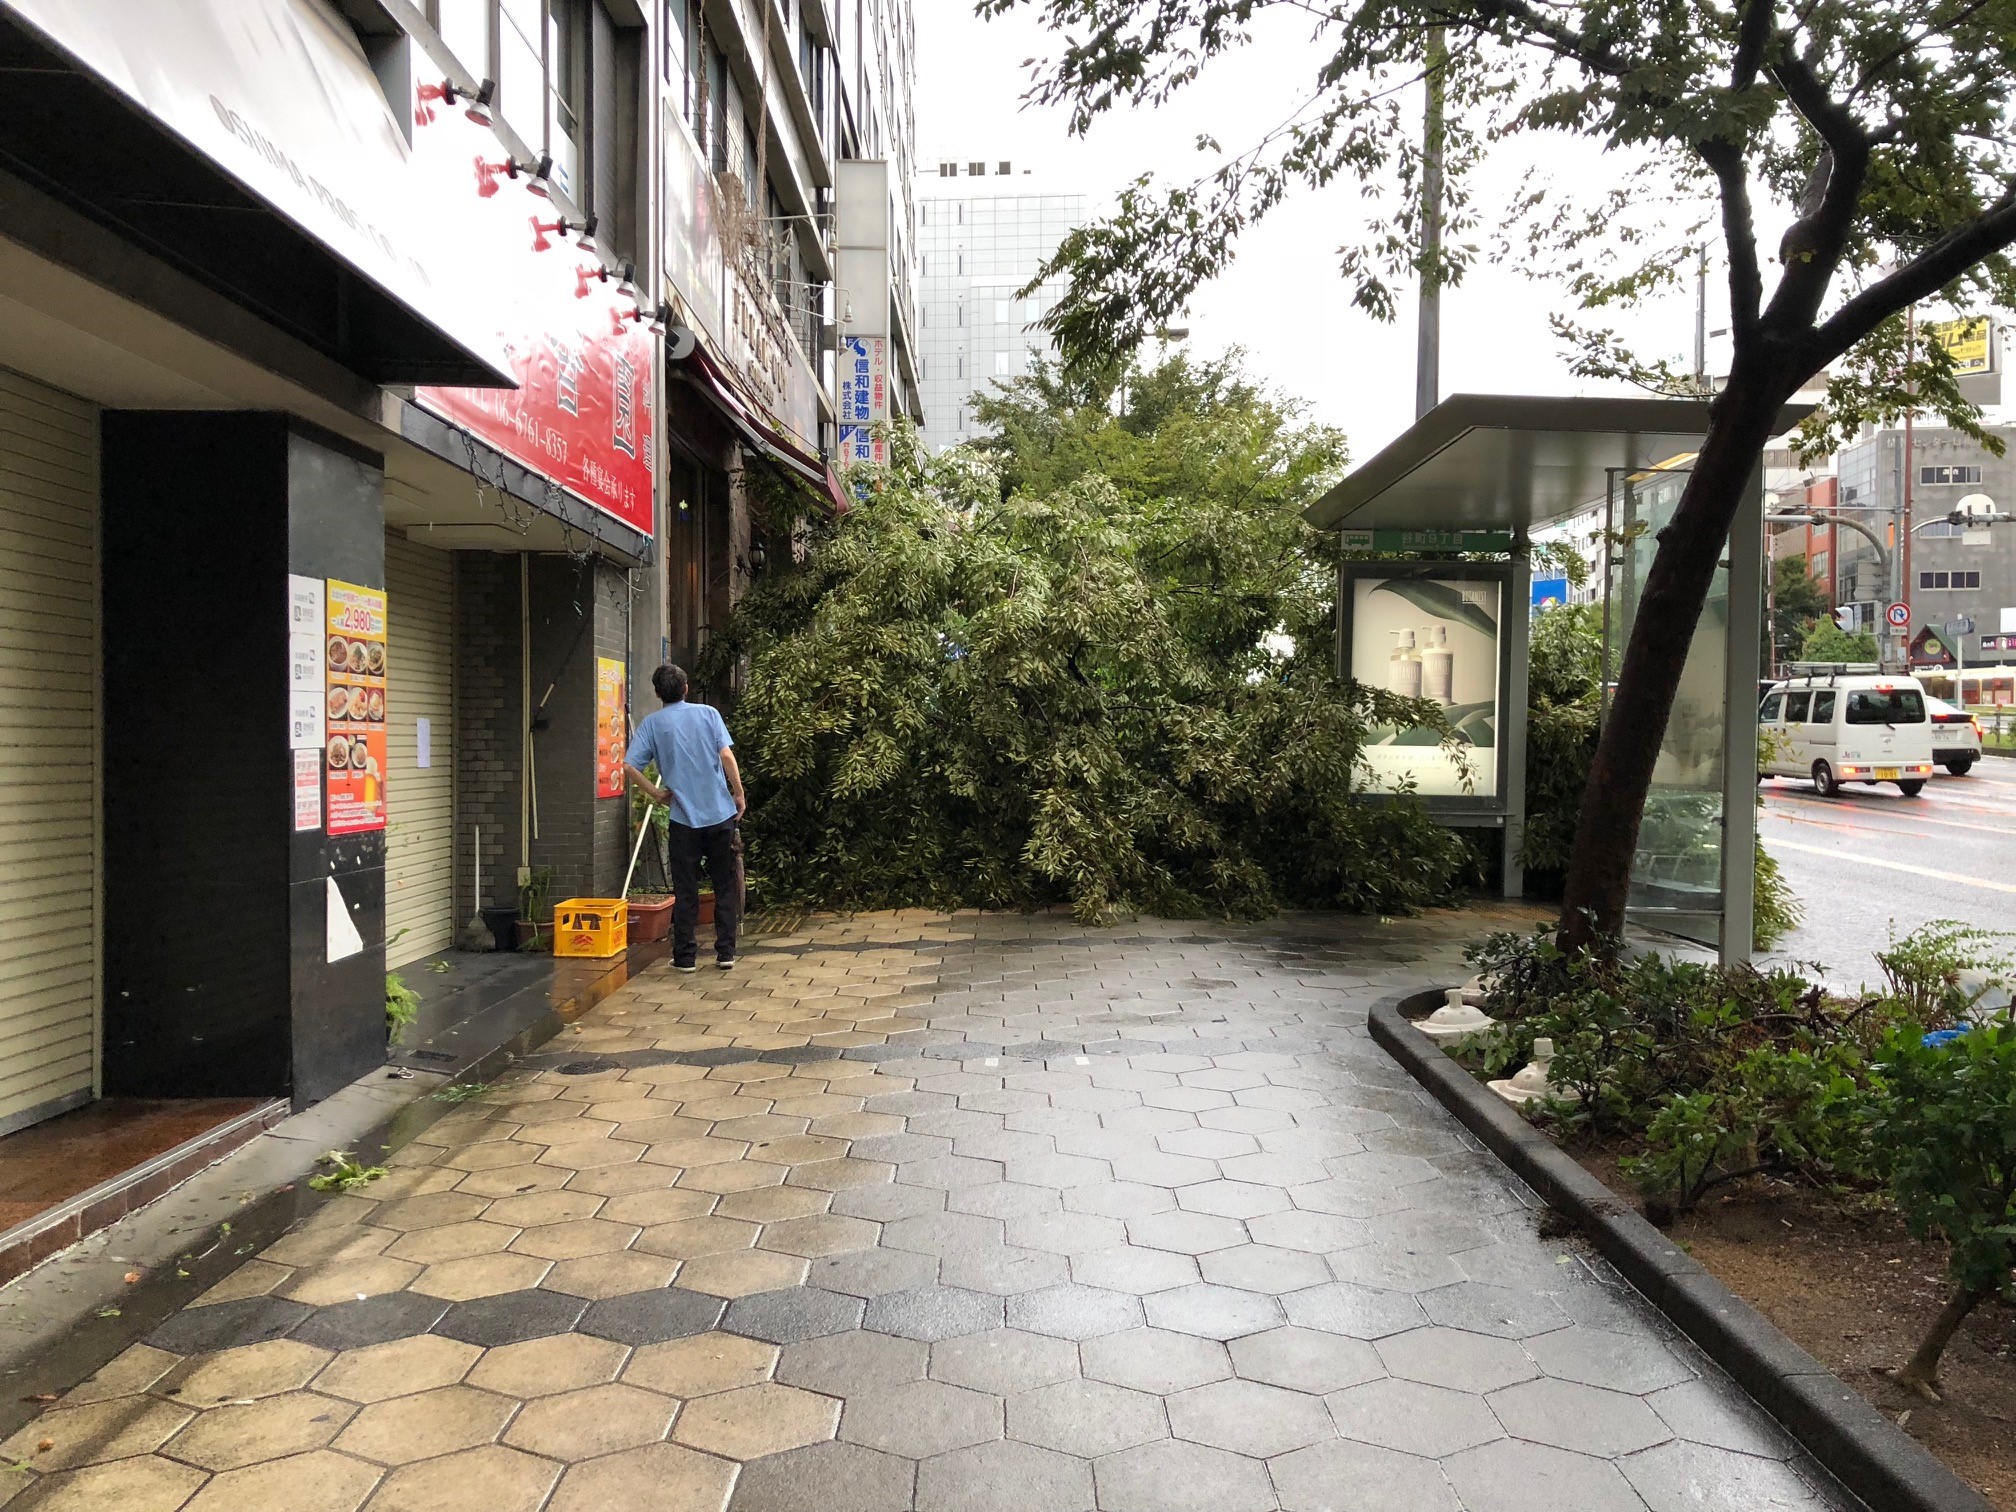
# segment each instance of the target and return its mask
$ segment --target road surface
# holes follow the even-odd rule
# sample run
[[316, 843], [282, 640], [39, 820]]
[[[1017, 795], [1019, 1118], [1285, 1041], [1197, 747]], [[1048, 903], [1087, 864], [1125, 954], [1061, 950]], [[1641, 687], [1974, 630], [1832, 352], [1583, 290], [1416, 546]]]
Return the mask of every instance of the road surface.
[[1878, 978], [1873, 952], [1885, 944], [1894, 925], [1899, 934], [1930, 920], [1947, 918], [2016, 931], [2016, 760], [1989, 757], [1962, 779], [1939, 773], [1916, 800], [1903, 797], [1893, 785], [1845, 787], [1841, 799], [1820, 800], [1807, 782], [1772, 778], [1764, 782], [1760, 833], [1805, 908], [1805, 924], [1774, 951], [1774, 958], [1818, 962], [1834, 980], [1849, 984]]

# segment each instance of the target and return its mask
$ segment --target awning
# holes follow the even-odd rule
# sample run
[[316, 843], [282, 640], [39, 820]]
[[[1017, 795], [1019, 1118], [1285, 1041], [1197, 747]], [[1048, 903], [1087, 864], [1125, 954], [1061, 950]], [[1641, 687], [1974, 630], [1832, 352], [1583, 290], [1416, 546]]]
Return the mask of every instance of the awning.
[[407, 137], [356, 36], [332, 7], [314, 0], [0, 0], [0, 164], [373, 382], [513, 385], [490, 324], [465, 296], [458, 269], [471, 250], [439, 232], [435, 210], [410, 173]]
[[[1677, 462], [1697, 450], [1708, 428], [1709, 402], [1689, 399], [1474, 395], [1448, 397], [1304, 512], [1318, 527], [1519, 528], [1535, 529], [1564, 518], [1604, 496], [1609, 479]], [[1797, 404], [1780, 410], [1777, 433], [1794, 429], [1813, 407]]]
[[673, 363], [674, 370], [688, 379], [732, 425], [745, 442], [775, 464], [789, 476], [817, 493], [837, 514], [846, 512], [850, 505], [830, 467], [822, 459], [803, 450], [762, 423], [759, 411], [740, 395], [705, 347], [696, 342], [688, 356]]

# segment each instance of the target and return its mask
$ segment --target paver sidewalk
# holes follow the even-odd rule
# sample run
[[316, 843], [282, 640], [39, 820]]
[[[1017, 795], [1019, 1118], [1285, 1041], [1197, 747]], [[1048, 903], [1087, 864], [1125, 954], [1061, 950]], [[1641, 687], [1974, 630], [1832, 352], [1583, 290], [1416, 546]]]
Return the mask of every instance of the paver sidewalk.
[[1578, 1247], [1538, 1238], [1533, 1200], [1365, 1037], [1365, 1006], [1388, 990], [1460, 976], [1460, 942], [1492, 922], [1474, 913], [1396, 922], [1300, 917], [1247, 927], [1158, 922], [1098, 931], [1047, 917], [900, 914], [825, 921], [753, 943], [736, 974], [649, 972], [483, 1097], [441, 1120], [365, 1193], [333, 1200], [3, 1446], [32, 1469], [0, 1480], [10, 1512], [1265, 1512], [1757, 1511], [1832, 1507], [1783, 1435]]

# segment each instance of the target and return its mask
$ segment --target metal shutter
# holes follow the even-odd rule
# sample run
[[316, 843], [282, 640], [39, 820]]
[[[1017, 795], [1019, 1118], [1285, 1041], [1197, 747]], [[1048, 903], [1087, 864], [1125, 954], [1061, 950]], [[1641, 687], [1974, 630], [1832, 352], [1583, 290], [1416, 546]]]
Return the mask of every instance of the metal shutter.
[[[387, 914], [388, 966], [394, 967], [449, 949], [456, 933], [454, 887], [453, 554], [416, 545], [401, 536], [388, 535], [386, 545], [388, 638], [387, 717]], [[430, 766], [422, 769], [417, 760], [417, 720], [431, 721]]]
[[95, 1086], [100, 954], [97, 877], [99, 789], [98, 411], [88, 403], [0, 369], [0, 1132], [87, 1100]]

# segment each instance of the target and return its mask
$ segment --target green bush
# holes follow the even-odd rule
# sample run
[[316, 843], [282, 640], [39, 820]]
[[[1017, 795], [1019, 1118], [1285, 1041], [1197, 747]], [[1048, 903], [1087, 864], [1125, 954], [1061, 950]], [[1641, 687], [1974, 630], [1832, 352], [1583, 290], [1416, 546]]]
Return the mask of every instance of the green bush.
[[851, 474], [866, 489], [845, 516], [814, 526], [802, 563], [775, 566], [749, 592], [704, 669], [718, 687], [730, 666], [746, 665], [746, 690], [732, 712], [751, 797], [745, 824], [752, 891], [768, 907], [1033, 907], [1063, 902], [1088, 921], [1128, 911], [1259, 916], [1286, 905], [1398, 912], [1451, 900], [1464, 849], [1411, 801], [1366, 798], [1357, 757], [1373, 724], [1437, 722], [1433, 707], [1337, 680], [1331, 662], [1336, 543], [1299, 518], [1342, 456], [1328, 433], [1308, 433], [1224, 372], [1176, 364], [1134, 377], [1129, 409], [1116, 416], [1110, 396], [1049, 396], [1007, 428], [1087, 459], [1077, 472], [1014, 450], [1001, 470], [970, 450], [925, 458], [907, 428], [895, 429], [890, 467]]
[[1899, 1002], [1914, 1021], [1928, 1029], [1949, 1028], [1959, 1022], [1981, 997], [1981, 985], [1969, 986], [1966, 979], [1975, 975], [1990, 983], [2007, 983], [2012, 966], [2005, 943], [2013, 937], [2007, 932], [1989, 930], [1952, 920], [1936, 920], [1899, 939], [1892, 927], [1889, 946], [1875, 955], [1888, 987], [1888, 996]]
[[1526, 822], [1521, 851], [1524, 866], [1540, 873], [1564, 873], [1571, 853], [1577, 817], [1598, 735], [1602, 672], [1602, 625], [1598, 605], [1554, 605], [1542, 611], [1534, 621], [1530, 643], [1526, 791]]
[[1890, 1194], [1914, 1238], [1942, 1238], [1948, 1246], [1949, 1299], [1910, 1361], [1895, 1374], [1898, 1381], [1933, 1396], [1943, 1351], [1964, 1318], [1981, 1300], [1997, 1294], [2016, 1302], [2016, 1027], [2005, 1016], [1940, 1044], [1926, 1045], [1916, 1025], [1901, 1027], [1886, 1039], [1875, 1071], [1866, 1124], [1867, 1148], [1883, 1170]]

